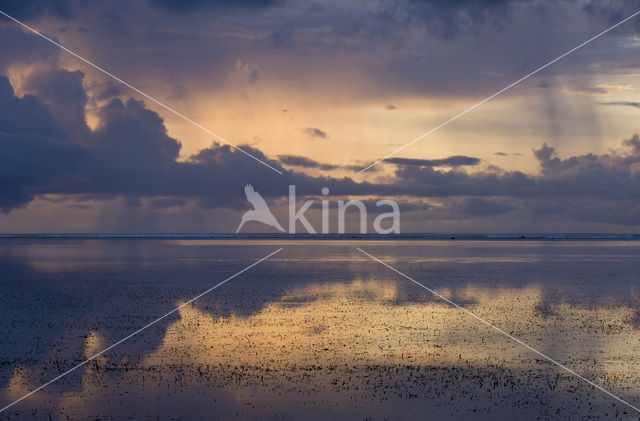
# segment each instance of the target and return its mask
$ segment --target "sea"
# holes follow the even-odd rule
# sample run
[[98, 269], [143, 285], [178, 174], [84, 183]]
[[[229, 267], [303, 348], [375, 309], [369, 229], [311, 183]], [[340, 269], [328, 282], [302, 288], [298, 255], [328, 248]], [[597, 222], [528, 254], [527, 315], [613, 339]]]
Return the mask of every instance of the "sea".
[[640, 235], [602, 234], [446, 234], [306, 236], [195, 234], [10, 234], [0, 238], [0, 420], [115, 419], [145, 420], [272, 419], [456, 419], [489, 420], [536, 419], [640, 419]]

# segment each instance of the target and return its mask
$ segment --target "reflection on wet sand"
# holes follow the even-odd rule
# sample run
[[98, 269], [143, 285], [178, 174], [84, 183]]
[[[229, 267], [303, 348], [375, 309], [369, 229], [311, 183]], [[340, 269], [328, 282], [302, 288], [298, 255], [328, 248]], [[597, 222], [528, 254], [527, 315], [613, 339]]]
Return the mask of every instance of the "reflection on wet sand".
[[[459, 416], [493, 419], [517, 416], [563, 418], [588, 414], [598, 416], [632, 416], [628, 409], [489, 328], [455, 308], [426, 296], [421, 300], [405, 300], [401, 291], [405, 286], [389, 279], [315, 283], [302, 287], [294, 287], [253, 314], [212, 315], [206, 308], [183, 307], [179, 318], [168, 325], [159, 346], [136, 363], [100, 357], [88, 365], [79, 381], [82, 390], [73, 391], [50, 389], [42, 392], [29, 404], [40, 409], [40, 416], [51, 413], [80, 418], [91, 416], [124, 417], [182, 416], [187, 409], [192, 418], [225, 417], [293, 417], [322, 418], [332, 415], [402, 418], [420, 418], [424, 411], [434, 417]], [[468, 285], [438, 291], [482, 317], [618, 394], [631, 397], [640, 395], [640, 333], [629, 321], [635, 313], [630, 307], [578, 308], [565, 303], [552, 304], [544, 314], [539, 311], [544, 297], [540, 286], [486, 288]], [[16, 369], [5, 391], [7, 399], [16, 399], [41, 382], [39, 370]], [[90, 356], [107, 345], [98, 331], [86, 334], [84, 356]]]

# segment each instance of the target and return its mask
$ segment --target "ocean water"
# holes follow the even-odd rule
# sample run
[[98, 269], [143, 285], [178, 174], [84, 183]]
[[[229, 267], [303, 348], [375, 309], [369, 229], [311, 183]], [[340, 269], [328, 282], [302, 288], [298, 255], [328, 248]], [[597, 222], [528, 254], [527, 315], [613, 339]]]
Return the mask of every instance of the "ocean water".
[[639, 419], [639, 412], [358, 251], [358, 247], [632, 405], [640, 407], [640, 242], [633, 240], [449, 240], [421, 239], [389, 241], [366, 240], [151, 238], [0, 238], [0, 408], [9, 404], [274, 251], [283, 250], [246, 271], [159, 322], [0, 413], [0, 419], [324, 419], [331, 418], [382, 419], [565, 419], [598, 418]]

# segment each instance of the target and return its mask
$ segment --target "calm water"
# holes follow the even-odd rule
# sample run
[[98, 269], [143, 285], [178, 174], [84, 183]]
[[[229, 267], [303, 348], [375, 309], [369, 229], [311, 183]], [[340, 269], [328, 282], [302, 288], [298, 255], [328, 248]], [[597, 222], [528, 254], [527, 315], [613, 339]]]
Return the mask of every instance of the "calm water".
[[319, 241], [309, 240], [5, 239], [0, 240], [0, 408], [6, 405], [282, 246], [283, 251], [0, 414], [0, 419], [283, 419], [340, 417], [362, 419], [510, 419], [514, 417], [551, 419], [608, 418], [638, 419], [638, 413], [358, 252], [358, 246], [634, 405], [640, 407], [640, 241]]

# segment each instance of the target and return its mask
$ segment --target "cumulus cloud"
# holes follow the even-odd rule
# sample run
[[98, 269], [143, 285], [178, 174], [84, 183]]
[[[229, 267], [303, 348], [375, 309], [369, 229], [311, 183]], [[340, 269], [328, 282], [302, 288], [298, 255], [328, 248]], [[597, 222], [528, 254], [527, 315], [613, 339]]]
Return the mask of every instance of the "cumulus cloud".
[[0, 128], [2, 132], [9, 133], [33, 133], [48, 136], [61, 136], [63, 132], [59, 124], [50, 113], [48, 108], [35, 97], [31, 95], [27, 95], [22, 98], [17, 98], [11, 85], [7, 77], [0, 75]]
[[[355, 191], [374, 192], [367, 184], [359, 186], [350, 179], [315, 178], [287, 170], [254, 147], [244, 146], [245, 150], [283, 172], [284, 176], [275, 178], [264, 177], [270, 171], [228, 146], [215, 144], [198, 152], [185, 161], [178, 161], [181, 145], [179, 141], [169, 136], [162, 118], [156, 113], [146, 108], [143, 102], [130, 99], [124, 102], [117, 98], [112, 99], [98, 110], [100, 122], [95, 130], [87, 130], [82, 138], [70, 136], [65, 125], [56, 120], [51, 106], [32, 95], [17, 98], [7, 78], [2, 76], [0, 83], [0, 132], [0, 208], [5, 211], [27, 205], [35, 196], [49, 194], [101, 197], [123, 196], [132, 199], [146, 197], [171, 197], [197, 199], [204, 207], [220, 207], [237, 208], [243, 204], [243, 197], [238, 194], [246, 183], [259, 184], [262, 195], [274, 197], [286, 194], [287, 184], [296, 184], [303, 191], [317, 193], [324, 185], [344, 194]], [[77, 73], [68, 72], [72, 80], [77, 80]], [[53, 75], [68, 71], [58, 70]]]
[[37, 96], [40, 101], [47, 105], [51, 114], [69, 136], [81, 138], [87, 135], [87, 126], [84, 111], [88, 101], [88, 97], [82, 84], [84, 74], [79, 71], [69, 71], [61, 69], [52, 70], [48, 69], [34, 72], [27, 77], [23, 89]]

